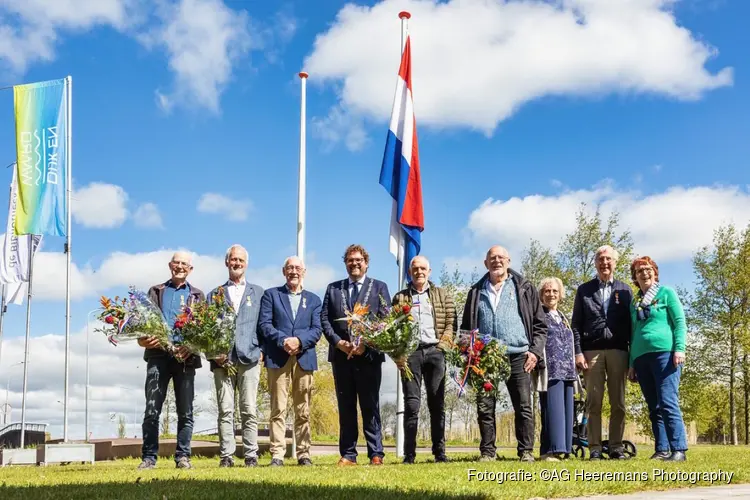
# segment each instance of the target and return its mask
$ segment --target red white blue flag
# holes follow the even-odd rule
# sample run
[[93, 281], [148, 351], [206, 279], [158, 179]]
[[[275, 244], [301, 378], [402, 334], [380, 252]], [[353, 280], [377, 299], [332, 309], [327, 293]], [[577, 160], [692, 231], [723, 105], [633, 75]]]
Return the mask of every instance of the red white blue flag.
[[421, 247], [421, 233], [424, 229], [424, 221], [416, 123], [414, 113], [412, 92], [410, 38], [407, 37], [401, 60], [389, 129], [387, 137], [379, 183], [388, 191], [393, 201], [389, 248], [398, 261], [403, 259], [405, 272], [413, 257], [419, 254]]

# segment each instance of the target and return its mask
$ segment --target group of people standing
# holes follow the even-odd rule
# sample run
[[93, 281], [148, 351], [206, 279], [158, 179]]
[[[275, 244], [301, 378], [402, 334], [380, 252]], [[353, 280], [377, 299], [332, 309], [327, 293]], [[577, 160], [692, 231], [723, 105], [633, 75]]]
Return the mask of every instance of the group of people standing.
[[[629, 286], [613, 278], [618, 252], [606, 245], [596, 252], [597, 277], [578, 288], [571, 322], [557, 307], [566, 292], [560, 278], [546, 277], [537, 287], [511, 268], [507, 249], [493, 245], [483, 262], [488, 272], [469, 290], [460, 325], [461, 330], [477, 329], [503, 343], [511, 369], [506, 385], [514, 408], [518, 456], [521, 461], [533, 461], [534, 423], [531, 391], [539, 391], [542, 421], [540, 456], [546, 460], [564, 459], [572, 452], [573, 400], [581, 368], [586, 383], [590, 459], [601, 459], [601, 408], [606, 384], [612, 409], [609, 428], [609, 459], [627, 458], [622, 449], [625, 415], [625, 378], [639, 383], [648, 406], [656, 443], [653, 459], [684, 460], [687, 444], [678, 399], [679, 376], [685, 359], [685, 320], [675, 291], [658, 283], [658, 266], [646, 256], [631, 263], [632, 278], [640, 290], [634, 297]], [[356, 303], [369, 306], [369, 314], [384, 315], [392, 300], [386, 284], [367, 275], [370, 256], [361, 245], [349, 245], [343, 256], [347, 277], [329, 284], [322, 299], [303, 287], [306, 267], [299, 257], [287, 257], [282, 267], [285, 284], [265, 290], [246, 281], [248, 253], [241, 245], [232, 245], [225, 255], [229, 279], [206, 296], [186, 280], [193, 269], [190, 253], [176, 252], [169, 263], [170, 279], [149, 289], [149, 295], [171, 325], [184, 307], [203, 300], [212, 301], [221, 290], [237, 314], [234, 345], [227, 355], [210, 360], [219, 407], [220, 467], [233, 467], [236, 450], [234, 410], [239, 408], [245, 467], [258, 466], [257, 395], [262, 363], [267, 369], [270, 398], [270, 436], [271, 466], [283, 466], [286, 449], [286, 410], [291, 393], [298, 465], [311, 466], [310, 403], [314, 372], [319, 367], [315, 347], [322, 336], [327, 339], [338, 405], [340, 466], [357, 465], [358, 404], [370, 465], [382, 465], [384, 456], [379, 399], [384, 354], [354, 340], [345, 319]], [[415, 377], [402, 381], [404, 396], [404, 464], [414, 464], [422, 384], [427, 396], [434, 461], [446, 463], [444, 398], [446, 387], [446, 350], [450, 349], [458, 329], [457, 308], [451, 293], [430, 281], [430, 262], [422, 255], [410, 261], [408, 286], [393, 296], [392, 304], [408, 304], [419, 327], [419, 347], [408, 358], [395, 361], [400, 366], [408, 365]], [[173, 380], [178, 421], [175, 459], [177, 468], [190, 468], [195, 370], [201, 367], [200, 357], [178, 347], [176, 357], [161, 349], [155, 338], [141, 338], [147, 369], [141, 469], [155, 468], [158, 454], [159, 418], [169, 382]], [[481, 461], [496, 459], [496, 397], [477, 393]]]

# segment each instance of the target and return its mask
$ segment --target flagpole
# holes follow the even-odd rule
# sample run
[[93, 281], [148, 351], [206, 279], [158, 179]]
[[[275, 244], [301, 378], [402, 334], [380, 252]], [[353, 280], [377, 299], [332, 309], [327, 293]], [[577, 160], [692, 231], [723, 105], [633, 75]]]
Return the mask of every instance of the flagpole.
[[21, 420], [21, 429], [20, 448], [23, 449], [25, 445], [26, 401], [27, 392], [28, 370], [28, 362], [31, 312], [32, 296], [33, 262], [34, 264], [34, 242], [33, 237], [30, 240], [31, 249], [29, 249], [28, 274], [27, 307], [24, 355], [24, 365], [23, 378], [22, 397]]
[[[70, 355], [70, 289], [71, 267], [71, 202], [72, 178], [72, 76], [68, 75], [66, 79], [66, 101], [67, 105], [66, 122], [66, 160], [67, 165], [66, 178], [66, 240], [65, 244], [66, 262], [66, 295], [65, 318], [65, 342], [64, 407], [63, 430], [63, 442], [68, 442], [69, 367]], [[31, 289], [31, 276], [28, 283]]]
[[[396, 432], [396, 455], [400, 458], [404, 456], [404, 424], [403, 420], [404, 408], [403, 393], [400, 370], [397, 369], [396, 386], [397, 406], [396, 411], [397, 415]], [[405, 250], [404, 246], [406, 238], [405, 232], [401, 228], [401, 241], [402, 245], [399, 245], [398, 266], [398, 290], [404, 289], [405, 281], [404, 277], [405, 273]], [[408, 21], [412, 15], [407, 11], [403, 11], [398, 14], [401, 21], [401, 40], [400, 53], [403, 54], [406, 42], [408, 31]]]
[[4, 318], [6, 310], [6, 302], [5, 298], [6, 292], [6, 286], [3, 282], [0, 287], [2, 296], [0, 300], [0, 364], [1, 366], [2, 354], [3, 341], [4, 325]]
[[[306, 225], [306, 83], [309, 75], [304, 70], [298, 73], [301, 83], [300, 135], [299, 156], [298, 204], [297, 237], [297, 256], [304, 264]], [[296, 435], [293, 424], [292, 439], [292, 458], [296, 457], [297, 448]], [[295, 414], [297, 410], [292, 410]]]
[[301, 82], [301, 100], [300, 123], [299, 167], [298, 198], [297, 244], [297, 256], [304, 262], [306, 222], [306, 82], [309, 75], [303, 71], [298, 74]]

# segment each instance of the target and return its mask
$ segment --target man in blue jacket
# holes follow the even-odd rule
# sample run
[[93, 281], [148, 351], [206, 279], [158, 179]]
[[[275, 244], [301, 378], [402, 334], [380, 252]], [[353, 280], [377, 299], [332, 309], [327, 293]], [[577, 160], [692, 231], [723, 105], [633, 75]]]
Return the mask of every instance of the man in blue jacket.
[[265, 291], [261, 303], [259, 326], [262, 333], [271, 402], [270, 429], [270, 449], [272, 456], [271, 466], [282, 466], [286, 448], [286, 417], [288, 397], [291, 388], [294, 407], [294, 432], [297, 445], [297, 460], [299, 465], [307, 466], [312, 465], [310, 457], [311, 438], [310, 417], [310, 402], [313, 384], [313, 373], [317, 368], [317, 359], [315, 347], [322, 334], [320, 315], [322, 303], [319, 297], [303, 288], [303, 280], [306, 270], [303, 261], [296, 256], [287, 258], [281, 269], [287, 284]]
[[627, 459], [622, 446], [625, 423], [625, 395], [628, 366], [628, 352], [631, 333], [630, 305], [633, 292], [628, 285], [613, 278], [619, 254], [610, 245], [598, 248], [595, 255], [597, 277], [579, 286], [576, 293], [571, 323], [574, 336], [576, 363], [583, 370], [587, 393], [586, 408], [588, 415], [587, 430], [591, 460], [602, 459], [601, 426], [601, 410], [606, 382], [611, 411], [609, 425], [609, 459]]
[[357, 400], [361, 411], [368, 456], [371, 465], [382, 465], [384, 455], [381, 432], [381, 418], [379, 404], [379, 393], [382, 375], [383, 354], [366, 346], [363, 342], [357, 346], [346, 321], [339, 321], [346, 318], [346, 311], [352, 311], [355, 304], [368, 305], [370, 314], [382, 315], [386, 313], [385, 306], [390, 306], [390, 296], [386, 283], [367, 276], [370, 256], [361, 245], [350, 245], [346, 250], [343, 258], [349, 277], [329, 284], [323, 301], [321, 320], [323, 332], [329, 344], [329, 360], [332, 364], [339, 414], [340, 431], [339, 446], [341, 457], [337, 465], [343, 466], [356, 465], [358, 432], [357, 421]]
[[[258, 321], [263, 288], [247, 282], [245, 276], [248, 259], [248, 251], [240, 245], [233, 245], [226, 251], [225, 262], [229, 275], [228, 281], [211, 292], [208, 300], [213, 300], [220, 288], [234, 310], [236, 315], [234, 344], [230, 352], [210, 361], [210, 367], [213, 372], [219, 410], [218, 424], [220, 443], [220, 467], [233, 467], [236, 448], [234, 423], [235, 391], [239, 394], [239, 409], [241, 420], [244, 463], [247, 468], [257, 466], [258, 451], [257, 432], [257, 397], [262, 357], [258, 335]], [[236, 375], [230, 376], [225, 366], [228, 360], [236, 369]]]

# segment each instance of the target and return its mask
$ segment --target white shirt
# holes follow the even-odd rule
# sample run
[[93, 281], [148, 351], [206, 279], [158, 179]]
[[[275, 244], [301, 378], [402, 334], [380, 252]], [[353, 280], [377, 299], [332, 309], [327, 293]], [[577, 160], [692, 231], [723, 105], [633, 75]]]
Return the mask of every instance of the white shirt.
[[493, 311], [496, 311], [504, 285], [510, 279], [509, 275], [505, 280], [500, 283], [500, 287], [496, 291], [490, 280], [491, 279], [487, 279], [486, 285], [486, 289], [489, 295], [490, 301], [493, 307]]
[[419, 292], [413, 288], [411, 289], [412, 297], [412, 316], [416, 317], [420, 330], [420, 343], [433, 345], [439, 343], [436, 336], [432, 304], [429, 299], [429, 285], [427, 285], [423, 291]]
[[605, 283], [599, 278], [600, 291], [603, 307], [604, 314], [606, 318], [612, 291], [613, 281], [615, 281], [611, 278]]
[[239, 282], [241, 283], [236, 283], [230, 280], [229, 281], [227, 287], [229, 298], [236, 314], [238, 314], [239, 310], [246, 287], [246, 282], [244, 278]]

